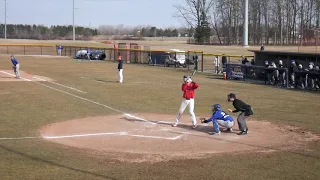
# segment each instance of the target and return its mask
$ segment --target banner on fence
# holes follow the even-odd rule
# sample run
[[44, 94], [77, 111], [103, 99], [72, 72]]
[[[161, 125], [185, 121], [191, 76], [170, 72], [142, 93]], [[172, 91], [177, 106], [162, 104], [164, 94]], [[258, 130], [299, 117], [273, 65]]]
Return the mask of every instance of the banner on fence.
[[245, 68], [241, 66], [234, 64], [228, 64], [227, 67], [227, 78], [230, 79], [237, 79], [244, 80], [245, 77], [244, 76]]

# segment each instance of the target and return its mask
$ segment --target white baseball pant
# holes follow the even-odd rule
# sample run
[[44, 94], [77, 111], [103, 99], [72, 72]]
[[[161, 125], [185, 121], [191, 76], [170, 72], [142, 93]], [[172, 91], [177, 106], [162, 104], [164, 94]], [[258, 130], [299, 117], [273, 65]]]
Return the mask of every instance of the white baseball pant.
[[16, 64], [15, 69], [15, 73], [17, 78], [20, 77], [20, 64], [18, 64], [20, 63]]
[[123, 69], [119, 69], [118, 72], [119, 70], [119, 82], [122, 83], [123, 81]]
[[232, 128], [234, 125], [234, 121], [229, 121], [217, 120], [217, 121], [220, 127], [221, 126], [225, 128]]
[[183, 99], [181, 103], [179, 111], [177, 115], [176, 122], [176, 124], [178, 124], [182, 115], [188, 105], [190, 116], [191, 116], [192, 124], [195, 125], [197, 124], [196, 119], [196, 117], [194, 111], [194, 99], [192, 98], [189, 100], [188, 100], [184, 98]]

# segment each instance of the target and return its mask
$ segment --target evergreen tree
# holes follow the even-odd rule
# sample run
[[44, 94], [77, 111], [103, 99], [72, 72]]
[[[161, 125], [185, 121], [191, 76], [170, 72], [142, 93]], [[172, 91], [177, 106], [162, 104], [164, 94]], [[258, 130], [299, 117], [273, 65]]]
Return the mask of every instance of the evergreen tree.
[[203, 13], [202, 11], [200, 21], [196, 28], [195, 33], [195, 38], [197, 43], [199, 44], [210, 43], [211, 30], [210, 25], [209, 23], [206, 15], [204, 11]]

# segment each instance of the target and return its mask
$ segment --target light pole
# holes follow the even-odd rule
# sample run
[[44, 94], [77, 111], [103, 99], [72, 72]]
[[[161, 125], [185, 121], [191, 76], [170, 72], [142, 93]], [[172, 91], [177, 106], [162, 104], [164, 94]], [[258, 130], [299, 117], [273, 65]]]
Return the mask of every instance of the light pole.
[[248, 0], [243, 0], [245, 1], [244, 4], [244, 10], [245, 8], [244, 15], [243, 34], [243, 47], [248, 47]]
[[5, 4], [5, 27], [4, 38], [7, 39], [7, 2], [8, 1], [4, 0]]
[[74, 0], [73, 1], [73, 41], [75, 41], [75, 7]]

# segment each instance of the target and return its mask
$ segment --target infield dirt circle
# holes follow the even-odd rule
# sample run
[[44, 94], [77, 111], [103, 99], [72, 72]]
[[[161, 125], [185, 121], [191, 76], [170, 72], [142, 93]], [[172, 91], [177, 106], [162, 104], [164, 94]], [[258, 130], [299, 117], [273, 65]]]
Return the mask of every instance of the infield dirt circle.
[[[269, 152], [295, 148], [303, 146], [306, 142], [315, 137], [312, 133], [302, 133], [295, 128], [287, 126], [283, 127], [264, 121], [248, 121], [248, 126], [250, 130], [249, 134], [245, 136], [241, 136], [237, 135], [237, 125], [234, 126], [235, 131], [231, 133], [223, 132], [219, 135], [209, 135], [208, 132], [212, 132], [212, 123], [205, 125], [200, 123], [196, 129], [192, 129], [190, 117], [187, 115], [182, 116], [182, 123], [177, 127], [172, 127], [175, 117], [174, 115], [146, 114], [135, 114], [133, 115], [115, 115], [99, 117], [89, 117], [81, 119], [76, 119], [47, 125], [40, 130], [41, 135], [45, 140], [73, 147], [86, 149], [90, 152], [98, 151], [112, 156], [112, 158], [122, 161], [141, 162], [149, 161], [150, 162], [164, 161], [176, 158], [199, 158], [207, 156], [209, 154], [239, 152]], [[138, 121], [137, 117], [143, 119]]]

